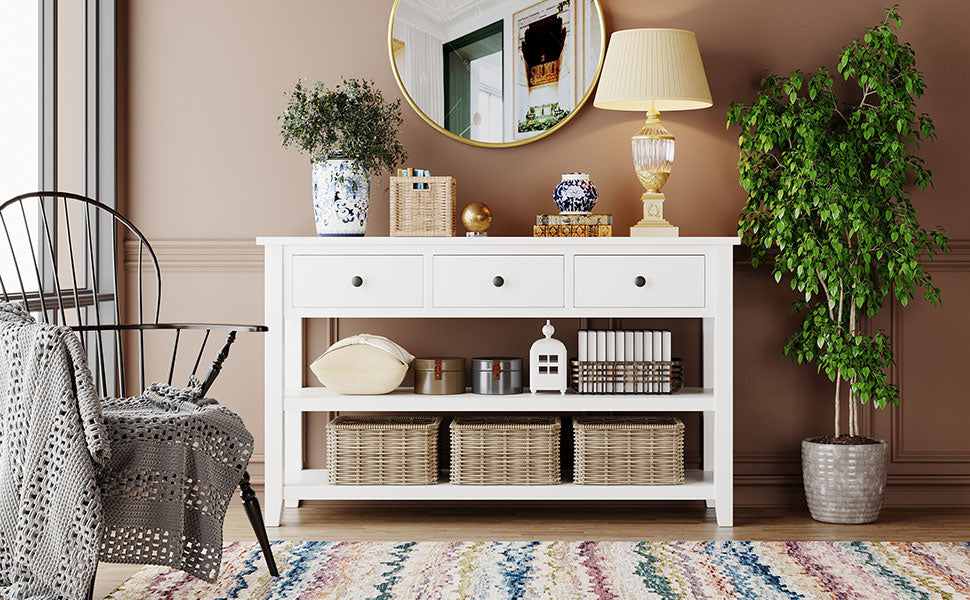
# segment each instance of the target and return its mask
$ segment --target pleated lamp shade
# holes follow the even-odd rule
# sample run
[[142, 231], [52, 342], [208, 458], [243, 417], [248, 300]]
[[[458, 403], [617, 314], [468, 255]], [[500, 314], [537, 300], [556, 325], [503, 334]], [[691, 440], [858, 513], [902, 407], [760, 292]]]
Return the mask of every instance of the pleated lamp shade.
[[648, 111], [654, 108], [659, 111], [686, 110], [706, 108], [713, 104], [698, 46], [693, 32], [679, 29], [633, 29], [614, 32], [611, 36], [602, 72], [593, 105], [606, 110]]

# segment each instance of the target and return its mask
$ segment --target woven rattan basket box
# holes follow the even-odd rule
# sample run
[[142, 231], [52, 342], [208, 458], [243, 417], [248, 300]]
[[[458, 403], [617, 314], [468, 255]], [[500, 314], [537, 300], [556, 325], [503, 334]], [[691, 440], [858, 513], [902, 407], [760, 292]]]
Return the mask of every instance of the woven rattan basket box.
[[450, 427], [451, 449], [451, 483], [465, 485], [547, 485], [560, 483], [560, 439], [561, 423], [559, 417], [529, 416], [460, 416], [453, 420]]
[[390, 237], [443, 237], [454, 236], [456, 231], [455, 218], [456, 207], [455, 192], [455, 181], [452, 177], [430, 176], [420, 177], [390, 177]]
[[660, 485], [683, 484], [685, 479], [683, 451], [684, 441], [684, 424], [679, 418], [664, 416], [589, 416], [573, 418], [574, 444], [574, 480], [576, 484], [595, 485]]
[[438, 483], [438, 439], [441, 417], [407, 416], [338, 416], [327, 424], [327, 462], [329, 483], [341, 485], [422, 485]]

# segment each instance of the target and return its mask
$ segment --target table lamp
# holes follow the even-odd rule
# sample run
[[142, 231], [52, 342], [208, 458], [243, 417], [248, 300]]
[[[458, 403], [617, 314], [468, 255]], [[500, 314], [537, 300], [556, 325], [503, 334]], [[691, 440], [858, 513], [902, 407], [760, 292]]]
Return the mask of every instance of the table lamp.
[[660, 123], [660, 111], [709, 108], [713, 103], [694, 32], [677, 29], [634, 29], [614, 32], [611, 37], [593, 106], [604, 109], [646, 112], [646, 124], [631, 138], [635, 173], [646, 191], [642, 196], [644, 218], [630, 229], [630, 236], [678, 236], [679, 229], [663, 218], [664, 193], [659, 192], [669, 177], [674, 158], [675, 137]]

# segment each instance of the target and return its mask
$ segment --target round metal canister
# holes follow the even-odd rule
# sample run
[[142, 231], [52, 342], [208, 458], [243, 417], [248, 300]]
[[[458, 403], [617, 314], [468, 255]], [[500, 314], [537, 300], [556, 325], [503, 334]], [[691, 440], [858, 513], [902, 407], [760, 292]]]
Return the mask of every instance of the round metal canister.
[[466, 391], [465, 377], [466, 367], [464, 358], [456, 357], [430, 357], [426, 358], [417, 358], [413, 361], [414, 371], [414, 392], [420, 394], [442, 395], [451, 394], [462, 394]]
[[479, 357], [472, 359], [472, 368], [471, 372], [473, 393], [489, 395], [516, 394], [522, 393], [523, 389], [522, 379], [523, 359], [511, 357]]

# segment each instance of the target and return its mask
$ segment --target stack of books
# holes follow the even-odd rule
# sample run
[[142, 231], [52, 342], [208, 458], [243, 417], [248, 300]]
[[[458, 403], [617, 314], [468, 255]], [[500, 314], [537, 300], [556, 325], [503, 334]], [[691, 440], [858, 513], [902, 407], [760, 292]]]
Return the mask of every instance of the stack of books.
[[[405, 168], [401, 169], [397, 169], [397, 177], [430, 177], [431, 175], [430, 170], [410, 168]], [[413, 189], [430, 189], [430, 184], [424, 183], [415, 183]]]
[[613, 215], [571, 215], [549, 214], [547, 215], [537, 215], [533, 231], [534, 237], [611, 237]]
[[[672, 362], [671, 334], [669, 330], [616, 331], [610, 330], [579, 330], [578, 335], [578, 362], [604, 363], [644, 363], [657, 361]], [[580, 382], [579, 393], [671, 393], [670, 382], [645, 383], [624, 377], [624, 369], [616, 369], [616, 380], [602, 379]]]

